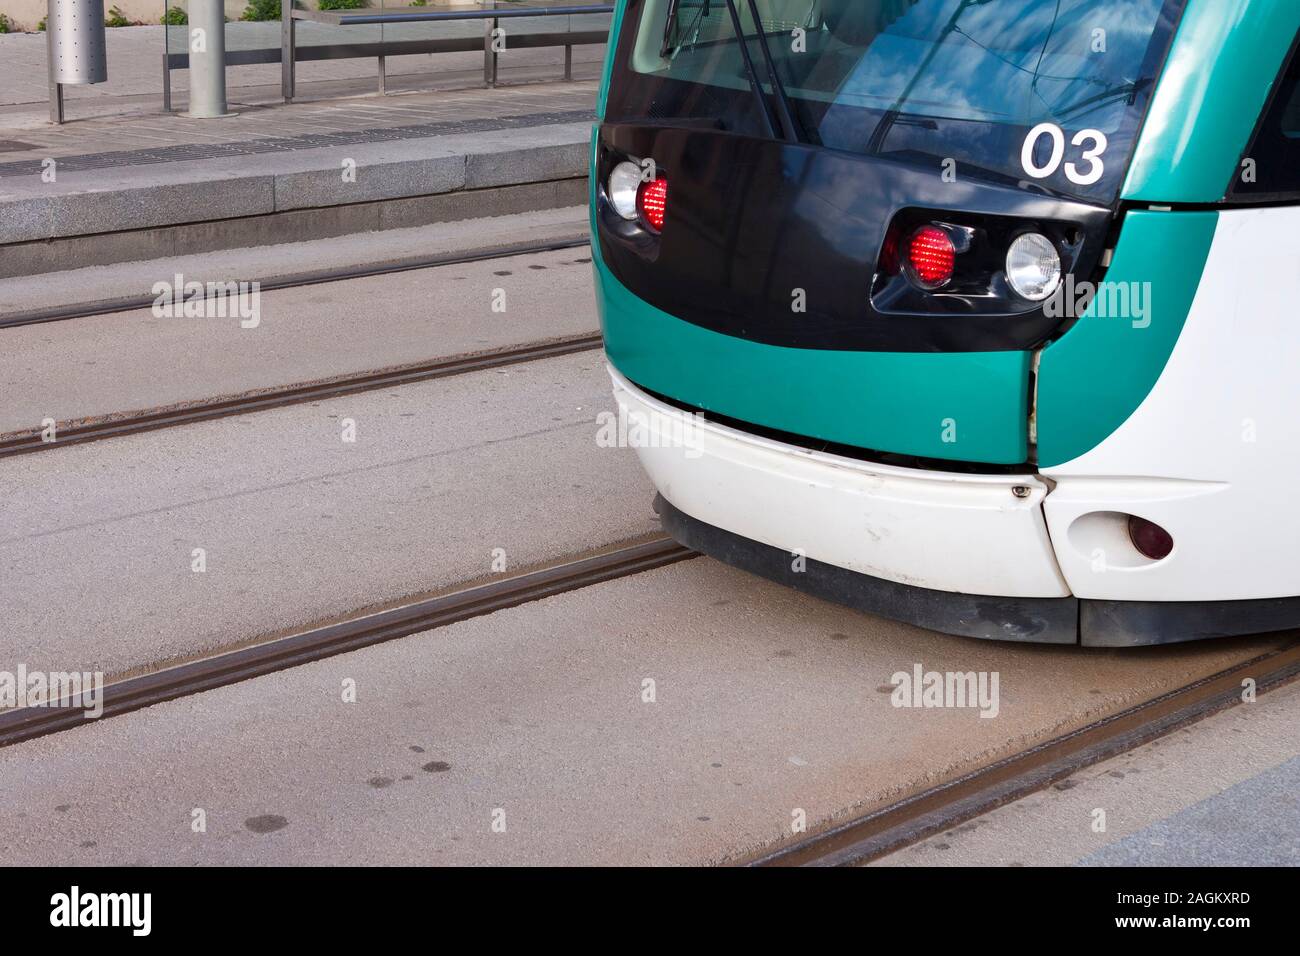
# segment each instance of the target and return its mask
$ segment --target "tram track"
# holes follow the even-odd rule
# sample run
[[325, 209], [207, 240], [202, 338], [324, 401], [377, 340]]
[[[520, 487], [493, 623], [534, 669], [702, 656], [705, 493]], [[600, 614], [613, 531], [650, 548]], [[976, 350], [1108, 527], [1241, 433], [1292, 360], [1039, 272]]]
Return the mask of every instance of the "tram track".
[[[696, 556], [694, 552], [660, 534], [631, 543], [600, 549], [585, 555], [475, 585], [469, 585], [385, 610], [354, 616], [173, 666], [112, 681], [103, 687], [101, 719], [121, 715], [158, 703], [192, 695], [531, 602], [672, 564]], [[82, 726], [87, 721], [82, 710], [66, 706], [29, 706], [0, 712], [0, 748]]]
[[1242, 702], [1243, 682], [1252, 681], [1256, 694], [1276, 688], [1300, 676], [1300, 641], [1299, 637], [1282, 646], [973, 771], [958, 778], [737, 862], [745, 866], [861, 866], [1041, 790], [1087, 767], [1129, 751]]
[[[261, 293], [428, 269], [572, 249], [590, 245], [589, 236], [560, 238], [539, 242], [525, 242], [477, 248], [468, 251], [409, 257], [372, 264], [304, 271], [265, 280], [257, 280]], [[0, 329], [91, 317], [150, 308], [157, 299], [154, 294], [110, 298], [96, 301], [14, 312], [0, 315]]]
[[[1300, 637], [1278, 647], [979, 768], [950, 781], [736, 863], [763, 866], [805, 865], [836, 866], [864, 864], [1042, 789], [1096, 763], [1132, 750], [1239, 702], [1244, 679], [1250, 678], [1258, 692], [1266, 692], [1300, 675]], [[122, 715], [169, 700], [178, 699], [583, 588], [635, 575], [694, 557], [695, 553], [660, 534], [625, 542], [494, 580], [471, 582], [395, 606], [335, 618], [303, 630], [279, 634], [195, 659], [121, 677], [106, 685], [102, 696], [104, 718]], [[76, 728], [86, 720], [78, 709], [32, 706], [0, 713], [0, 748]]]
[[308, 383], [298, 383], [236, 396], [221, 396], [206, 400], [55, 424], [52, 440], [47, 440], [42, 428], [32, 428], [0, 436], [0, 459], [36, 452], [285, 406], [541, 360], [599, 348], [603, 337], [595, 332], [457, 356], [441, 357], [422, 362], [337, 376]]

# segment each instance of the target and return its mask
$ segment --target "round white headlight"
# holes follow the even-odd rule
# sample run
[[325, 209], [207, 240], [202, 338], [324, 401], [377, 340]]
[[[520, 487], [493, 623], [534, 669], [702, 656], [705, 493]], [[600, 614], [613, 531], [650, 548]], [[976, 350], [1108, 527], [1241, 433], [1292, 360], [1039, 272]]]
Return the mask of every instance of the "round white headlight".
[[615, 166], [610, 174], [607, 186], [607, 198], [614, 209], [619, 215], [628, 220], [635, 220], [638, 216], [637, 201], [638, 191], [642, 182], [642, 172], [640, 167], [633, 163], [625, 161]]
[[1006, 257], [1006, 273], [1009, 284], [1018, 295], [1031, 301], [1041, 301], [1050, 297], [1061, 284], [1061, 261], [1054, 244], [1046, 237], [1037, 233], [1028, 233], [1018, 237], [1012, 244]]

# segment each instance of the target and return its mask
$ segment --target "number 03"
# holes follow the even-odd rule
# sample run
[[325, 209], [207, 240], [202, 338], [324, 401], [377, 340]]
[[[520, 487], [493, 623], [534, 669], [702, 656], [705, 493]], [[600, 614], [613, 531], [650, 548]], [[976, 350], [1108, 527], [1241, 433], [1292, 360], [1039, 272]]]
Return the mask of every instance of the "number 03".
[[[1030, 130], [1023, 144], [1021, 158], [1023, 170], [1033, 179], [1044, 179], [1054, 174], [1061, 166], [1065, 152], [1065, 135], [1061, 127], [1051, 123], [1042, 123]], [[1107, 137], [1100, 130], [1087, 129], [1077, 132], [1071, 141], [1072, 146], [1080, 147], [1091, 140], [1091, 148], [1083, 150], [1080, 160], [1087, 162], [1087, 171], [1083, 173], [1073, 161], [1064, 164], [1065, 176], [1074, 184], [1084, 186], [1095, 184], [1103, 177], [1105, 168], [1102, 157], [1108, 145]], [[1038, 142], [1045, 135], [1049, 136], [1052, 142], [1051, 154], [1045, 166], [1038, 166], [1033, 159]]]

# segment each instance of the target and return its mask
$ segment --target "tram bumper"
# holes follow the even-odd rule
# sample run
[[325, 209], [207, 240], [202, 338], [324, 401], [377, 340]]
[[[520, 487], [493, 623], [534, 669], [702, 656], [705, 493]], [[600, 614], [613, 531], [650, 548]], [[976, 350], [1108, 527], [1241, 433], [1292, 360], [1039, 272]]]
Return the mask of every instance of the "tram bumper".
[[727, 563], [833, 601], [942, 632], [984, 638], [1051, 643], [1078, 642], [1078, 607], [1059, 571], [1041, 507], [1048, 488], [1036, 475], [971, 475], [888, 466], [805, 449], [709, 422], [650, 396], [611, 368], [615, 397], [637, 454], [660, 494], [658, 505], [665, 529], [684, 544]]

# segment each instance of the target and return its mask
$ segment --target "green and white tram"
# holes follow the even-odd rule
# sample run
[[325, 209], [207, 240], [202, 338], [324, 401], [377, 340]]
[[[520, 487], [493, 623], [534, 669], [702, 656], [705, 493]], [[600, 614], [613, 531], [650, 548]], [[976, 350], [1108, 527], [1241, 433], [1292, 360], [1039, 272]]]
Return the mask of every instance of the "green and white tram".
[[623, 414], [643, 424], [638, 454], [657, 488], [664, 527], [682, 542], [741, 567], [837, 601], [949, 633], [1001, 639], [1114, 646], [1171, 642], [1300, 626], [1300, 218], [1300, 0], [619, 0], [593, 139], [591, 212], [596, 283], [614, 391]]

